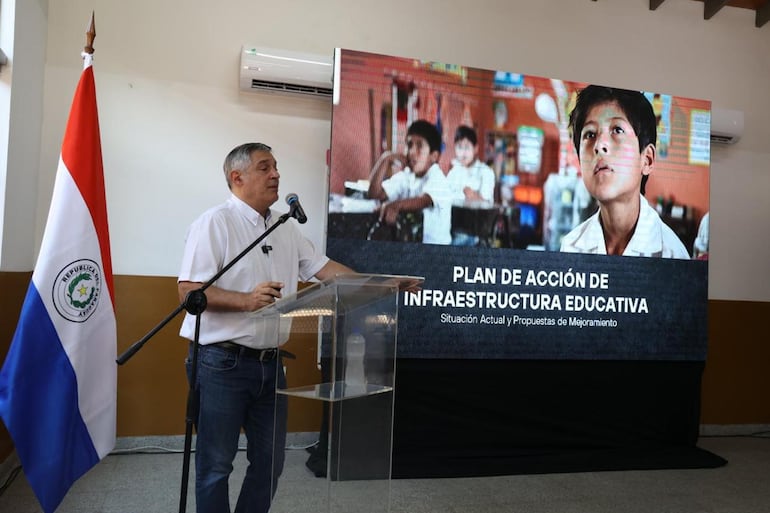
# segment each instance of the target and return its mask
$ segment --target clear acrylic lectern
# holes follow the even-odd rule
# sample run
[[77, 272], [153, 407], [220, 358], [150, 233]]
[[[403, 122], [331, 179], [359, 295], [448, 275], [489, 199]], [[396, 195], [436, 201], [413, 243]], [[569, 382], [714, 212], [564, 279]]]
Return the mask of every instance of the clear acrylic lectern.
[[[359, 512], [386, 513], [390, 511], [390, 490], [393, 412], [399, 291], [418, 286], [424, 281], [419, 277], [363, 274], [347, 274], [313, 284], [254, 313], [278, 326], [277, 345], [297, 358], [283, 358], [287, 386], [279, 386], [277, 394], [288, 399], [288, 429], [285, 470], [278, 480], [277, 490], [271, 506], [271, 513]], [[304, 449], [308, 441], [319, 442], [313, 449], [316, 463], [321, 462], [314, 472], [304, 466], [309, 454]]]

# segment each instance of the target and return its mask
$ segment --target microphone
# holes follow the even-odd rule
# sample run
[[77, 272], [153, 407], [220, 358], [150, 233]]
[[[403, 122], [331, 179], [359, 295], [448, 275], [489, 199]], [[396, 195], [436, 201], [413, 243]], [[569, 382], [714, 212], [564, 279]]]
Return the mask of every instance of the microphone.
[[289, 205], [290, 209], [289, 213], [291, 217], [293, 217], [301, 224], [307, 223], [307, 217], [299, 201], [298, 195], [294, 193], [289, 193], [286, 197], [285, 201]]

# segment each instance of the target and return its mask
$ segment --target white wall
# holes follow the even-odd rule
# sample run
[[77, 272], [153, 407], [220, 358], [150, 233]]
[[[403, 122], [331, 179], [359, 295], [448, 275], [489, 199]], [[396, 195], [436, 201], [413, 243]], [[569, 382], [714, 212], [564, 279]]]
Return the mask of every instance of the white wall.
[[714, 105], [746, 112], [746, 134], [736, 146], [712, 149], [712, 237], [709, 294], [712, 299], [770, 300], [769, 246], [765, 219], [770, 219], [770, 202], [764, 198], [770, 187], [770, 131], [765, 120], [770, 116], [770, 25], [756, 30], [753, 11], [726, 7], [708, 22], [702, 19], [703, 3], [690, 0], [667, 0], [655, 11], [648, 11], [648, 0], [600, 1], [578, 0], [458, 1], [454, 0], [392, 1], [386, 4], [351, 0], [272, 2], [241, 0], [215, 3], [201, 0], [136, 0], [128, 3], [103, 0], [70, 0], [49, 5], [47, 54], [36, 232], [38, 245], [48, 206], [64, 123], [81, 65], [79, 54], [91, 8], [96, 12], [97, 30], [95, 64], [115, 273], [175, 276], [187, 224], [200, 212], [228, 194], [220, 172], [222, 158], [233, 145], [257, 139], [273, 146], [282, 172], [282, 194], [293, 191], [300, 195], [312, 219], [302, 228], [316, 243], [322, 243], [325, 172], [324, 158], [330, 135], [330, 106], [324, 102], [237, 92], [238, 54], [242, 43], [329, 54], [339, 47], [566, 79], [650, 90], [712, 100]]
[[[0, 268], [9, 271], [24, 271], [30, 269], [39, 240], [35, 236], [34, 228], [38, 202], [38, 170], [40, 166], [39, 152], [41, 143], [42, 103], [47, 24], [47, 0], [7, 0], [0, 3], [0, 44], [8, 59], [8, 63], [0, 72], [0, 219], [2, 223], [0, 242]], [[41, 200], [47, 208], [48, 195]]]
[[[8, 152], [8, 144], [10, 129], [10, 113], [12, 78], [12, 66], [6, 65], [0, 72], [0, 268], [2, 268], [3, 240], [5, 212], [5, 205]], [[13, 40], [15, 13], [15, 3], [11, 1], [0, 2], [0, 47], [6, 56], [13, 54]]]

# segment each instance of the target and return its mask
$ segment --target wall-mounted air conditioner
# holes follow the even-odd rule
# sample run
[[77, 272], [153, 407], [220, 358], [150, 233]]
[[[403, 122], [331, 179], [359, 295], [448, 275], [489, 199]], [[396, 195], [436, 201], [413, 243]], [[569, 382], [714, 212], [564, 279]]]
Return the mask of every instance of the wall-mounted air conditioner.
[[717, 108], [712, 108], [711, 115], [711, 125], [710, 138], [712, 143], [732, 144], [738, 141], [743, 134], [744, 126], [744, 115], [743, 111]]
[[243, 46], [241, 52], [240, 81], [240, 89], [246, 91], [267, 91], [284, 93], [301, 94], [332, 98], [333, 61], [332, 55], [324, 56], [263, 47]]

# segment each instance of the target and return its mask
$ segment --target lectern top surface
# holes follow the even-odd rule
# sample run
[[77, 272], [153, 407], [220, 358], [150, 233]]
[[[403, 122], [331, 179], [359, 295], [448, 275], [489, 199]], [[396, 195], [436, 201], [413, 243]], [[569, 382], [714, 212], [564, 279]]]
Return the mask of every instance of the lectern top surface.
[[397, 275], [365, 274], [354, 274], [340, 274], [325, 280], [317, 282], [254, 312], [255, 317], [322, 315], [333, 315], [341, 307], [347, 309], [353, 308], [376, 301], [386, 296], [397, 294], [401, 290], [416, 289], [425, 279], [421, 277]]

